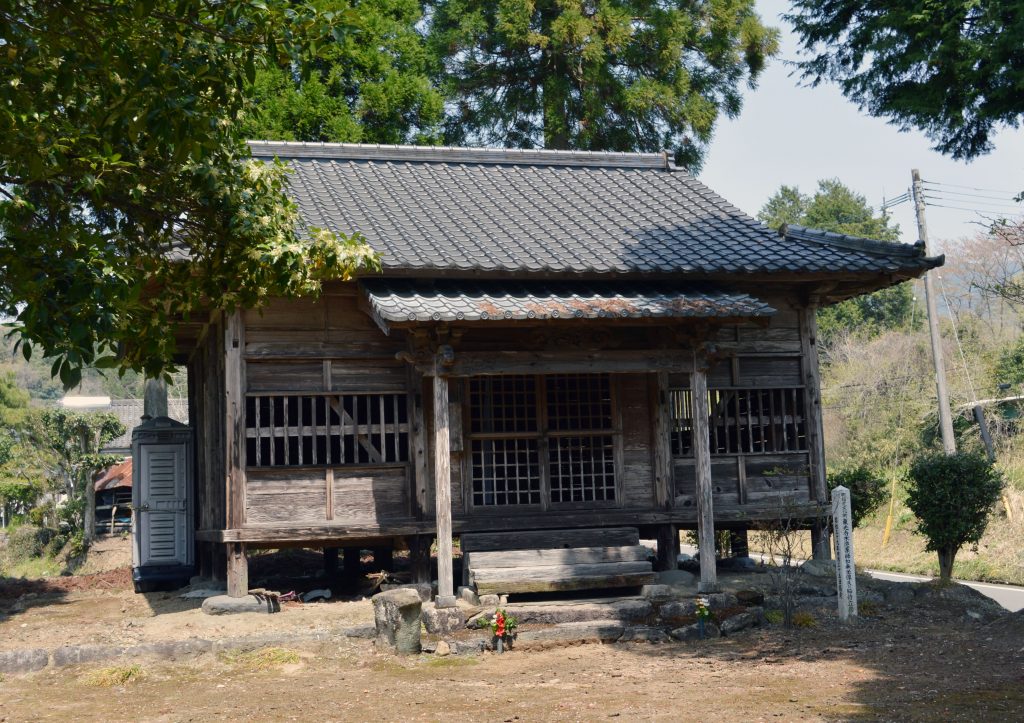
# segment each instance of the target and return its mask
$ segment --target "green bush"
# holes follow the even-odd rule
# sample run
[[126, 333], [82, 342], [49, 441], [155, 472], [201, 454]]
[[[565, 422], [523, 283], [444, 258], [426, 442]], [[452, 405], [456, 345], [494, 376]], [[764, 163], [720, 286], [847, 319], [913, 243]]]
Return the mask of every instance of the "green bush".
[[55, 530], [31, 525], [23, 525], [8, 533], [7, 554], [9, 559], [13, 562], [22, 562], [42, 555], [48, 544], [55, 535]]
[[984, 455], [973, 453], [961, 453], [950, 455], [931, 453], [919, 457], [913, 461], [908, 472], [908, 494], [907, 503], [918, 519], [916, 531], [927, 539], [926, 550], [937, 552], [939, 558], [940, 580], [946, 582], [950, 581], [955, 556], [962, 546], [969, 543], [976, 546], [985, 531], [989, 515], [999, 498], [1003, 487], [1003, 476]]
[[850, 490], [852, 520], [855, 527], [859, 526], [860, 521], [874, 512], [887, 497], [887, 491], [885, 481], [874, 472], [865, 466], [858, 466], [829, 472], [827, 479], [829, 490], [834, 489], [839, 486], [843, 486]]

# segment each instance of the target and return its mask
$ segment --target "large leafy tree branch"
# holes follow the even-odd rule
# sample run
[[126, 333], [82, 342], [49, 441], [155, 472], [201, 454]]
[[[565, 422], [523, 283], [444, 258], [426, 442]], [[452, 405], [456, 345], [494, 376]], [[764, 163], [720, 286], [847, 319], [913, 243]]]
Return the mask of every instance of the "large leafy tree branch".
[[936, 149], [957, 159], [970, 159], [992, 150], [992, 134], [1000, 127], [1018, 127], [1024, 110], [1024, 43], [1024, 14], [1017, 0], [792, 0], [793, 13], [786, 16], [800, 36], [806, 59], [799, 63], [803, 76], [814, 85], [826, 80], [837, 83], [844, 94], [871, 115], [888, 118], [902, 129], [917, 128], [936, 143]]
[[33, 346], [54, 359], [53, 372], [69, 387], [78, 383], [83, 365], [120, 366], [156, 375], [169, 367], [176, 349], [169, 326], [213, 309], [258, 306], [270, 296], [315, 292], [321, 279], [376, 268], [376, 258], [357, 235], [346, 237], [300, 226], [297, 210], [285, 194], [288, 173], [282, 165], [253, 162], [237, 129], [244, 87], [267, 62], [301, 64], [326, 39], [342, 38], [351, 18], [324, 3], [277, 0], [91, 0], [25, 0], [0, 7], [0, 264], [0, 310], [14, 321], [27, 358]]
[[579, 0], [434, 0], [427, 4], [431, 20], [429, 42], [438, 61], [438, 77], [450, 99], [446, 135], [448, 142], [535, 148], [635, 151], [674, 150], [677, 161], [698, 168], [720, 113], [733, 117], [740, 111], [742, 84], [754, 85], [767, 59], [778, 51], [778, 32], [761, 24], [751, 0], [705, 0], [701, 2], [652, 2], [648, 0], [583, 1]]

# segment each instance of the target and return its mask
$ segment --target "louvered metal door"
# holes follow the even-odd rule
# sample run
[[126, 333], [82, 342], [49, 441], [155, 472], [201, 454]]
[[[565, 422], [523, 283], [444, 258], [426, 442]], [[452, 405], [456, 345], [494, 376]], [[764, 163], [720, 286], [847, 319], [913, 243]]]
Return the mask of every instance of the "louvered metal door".
[[141, 446], [140, 504], [138, 514], [141, 565], [190, 565], [190, 546], [187, 496], [186, 451], [185, 446], [180, 444], [151, 444]]

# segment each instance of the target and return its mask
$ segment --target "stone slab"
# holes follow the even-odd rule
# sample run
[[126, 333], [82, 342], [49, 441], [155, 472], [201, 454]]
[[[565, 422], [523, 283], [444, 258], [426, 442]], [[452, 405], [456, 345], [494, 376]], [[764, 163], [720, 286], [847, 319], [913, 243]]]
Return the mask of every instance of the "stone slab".
[[394, 647], [397, 652], [404, 654], [418, 654], [421, 649], [421, 613], [423, 604], [417, 591], [405, 588], [398, 588], [378, 593], [372, 597], [375, 618], [376, 642], [379, 646]]
[[[688, 625], [677, 628], [671, 631], [670, 635], [673, 639], [686, 642], [697, 641], [701, 640], [700, 629], [698, 623]], [[708, 639], [717, 638], [721, 636], [720, 630], [716, 624], [706, 620], [704, 632], [704, 639]]]
[[250, 594], [242, 597], [233, 597], [226, 595], [219, 595], [206, 598], [203, 602], [202, 607], [203, 612], [210, 615], [253, 613], [268, 614], [280, 612], [280, 604], [276, 596]]
[[23, 673], [37, 671], [47, 666], [49, 659], [49, 655], [46, 649], [25, 649], [0, 652], [0, 673]]
[[643, 598], [622, 598], [605, 602], [567, 602], [563, 604], [516, 604], [508, 606], [507, 611], [518, 619], [521, 624], [559, 624], [612, 619], [622, 622], [640, 622], [646, 620], [653, 612], [651, 601]]
[[466, 624], [466, 615], [460, 607], [441, 608], [428, 604], [422, 607], [421, 618], [424, 627], [428, 633], [442, 635], [451, 634], [462, 630]]

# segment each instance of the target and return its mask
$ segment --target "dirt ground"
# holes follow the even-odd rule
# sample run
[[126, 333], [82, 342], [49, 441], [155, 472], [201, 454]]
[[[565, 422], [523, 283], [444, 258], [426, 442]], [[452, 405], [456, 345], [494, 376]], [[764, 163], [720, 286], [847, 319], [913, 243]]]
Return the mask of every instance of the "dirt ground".
[[[129, 591], [126, 575], [121, 589], [105, 589], [121, 573], [108, 571], [67, 591], [41, 589], [26, 599], [24, 590], [0, 587], [0, 650], [79, 643], [127, 644], [194, 637], [214, 639], [270, 632], [320, 630], [334, 635], [327, 642], [294, 645], [290, 650], [256, 651], [256, 658], [214, 652], [167, 662], [146, 659], [54, 669], [0, 679], [0, 721], [85, 719], [177, 721], [271, 719], [298, 720], [482, 720], [495, 721], [643, 719], [664, 720], [1024, 720], [1024, 613], [973, 617], [966, 613], [982, 603], [969, 595], [924, 595], [903, 606], [869, 605], [860, 619], [843, 625], [823, 608], [816, 613], [817, 626], [793, 630], [774, 625], [703, 643], [580, 645], [539, 650], [513, 650], [503, 655], [398, 657], [377, 650], [370, 641], [337, 635], [341, 628], [373, 621], [369, 601], [354, 599], [285, 607], [281, 614], [210, 617], [198, 610], [198, 603], [165, 592], [141, 597]], [[135, 664], [131, 681], [109, 687], [96, 684], [95, 674]]]

